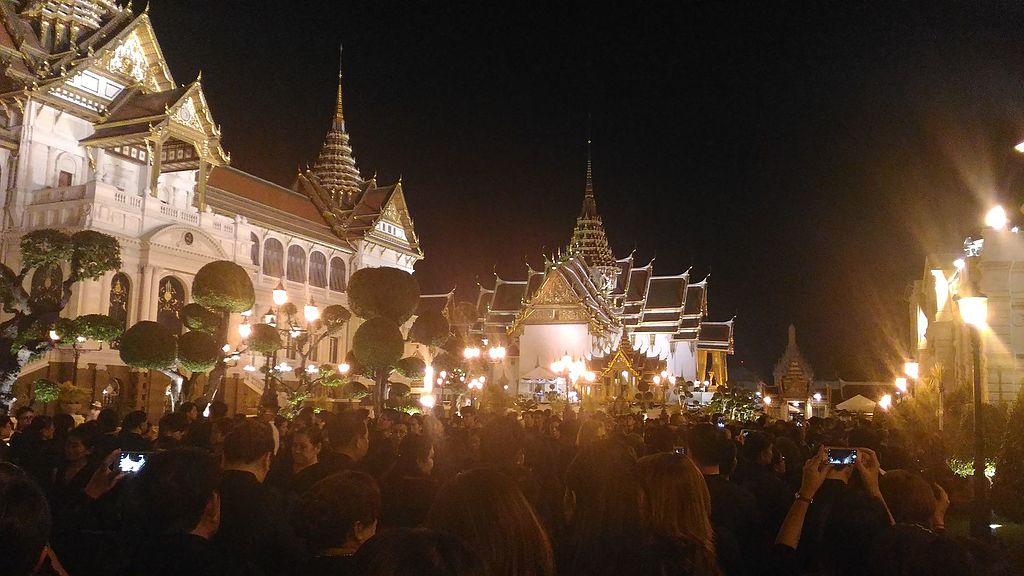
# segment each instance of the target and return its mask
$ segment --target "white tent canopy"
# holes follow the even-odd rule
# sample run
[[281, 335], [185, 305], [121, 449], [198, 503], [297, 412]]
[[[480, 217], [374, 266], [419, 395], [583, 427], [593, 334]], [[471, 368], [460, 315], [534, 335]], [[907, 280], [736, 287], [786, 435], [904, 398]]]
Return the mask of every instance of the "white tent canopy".
[[836, 410], [845, 410], [851, 412], [873, 413], [876, 405], [876, 402], [862, 395], [858, 394], [836, 406]]

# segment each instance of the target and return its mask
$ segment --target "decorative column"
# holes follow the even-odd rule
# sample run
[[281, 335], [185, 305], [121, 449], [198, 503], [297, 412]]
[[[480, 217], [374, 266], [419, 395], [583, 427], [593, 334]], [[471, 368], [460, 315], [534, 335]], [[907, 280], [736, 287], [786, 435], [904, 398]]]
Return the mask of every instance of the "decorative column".
[[151, 265], [145, 265], [143, 268], [143, 276], [139, 299], [140, 304], [137, 321], [156, 319], [151, 317], [149, 312], [151, 307], [153, 288], [154, 267]]
[[206, 160], [206, 151], [209, 147], [204, 144], [203, 147], [204, 155], [200, 158], [196, 186], [196, 202], [200, 213], [205, 212], [206, 206], [206, 200], [205, 196], [206, 190], [206, 186], [209, 175], [209, 164]]

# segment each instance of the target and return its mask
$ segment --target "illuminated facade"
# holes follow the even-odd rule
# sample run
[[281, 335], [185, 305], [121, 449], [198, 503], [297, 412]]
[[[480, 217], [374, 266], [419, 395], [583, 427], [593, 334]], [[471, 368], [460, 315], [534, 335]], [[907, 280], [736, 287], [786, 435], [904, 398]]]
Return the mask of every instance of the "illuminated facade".
[[[66, 314], [108, 313], [128, 326], [145, 319], [180, 327], [179, 310], [189, 299], [191, 278], [205, 262], [229, 259], [249, 270], [257, 292], [256, 316], [271, 307], [271, 291], [281, 282], [299, 306], [311, 300], [321, 306], [346, 303], [346, 283], [352, 272], [362, 267], [388, 265], [411, 271], [422, 255], [400, 182], [383, 186], [360, 177], [345, 128], [340, 77], [335, 116], [314, 169], [300, 173], [291, 190], [230, 167], [230, 156], [221, 145], [221, 133], [204, 94], [201, 77], [183, 85], [176, 82], [164, 59], [147, 12], [137, 15], [109, 0], [50, 0], [35, 2], [0, 1], [0, 57], [6, 73], [0, 78], [0, 180], [4, 181], [2, 254], [7, 264], [17, 269], [19, 236], [36, 228], [93, 229], [118, 237], [122, 247], [123, 269], [77, 286]], [[132, 377], [120, 363], [116, 351], [104, 350], [84, 355], [78, 381], [114, 392]], [[344, 358], [354, 326], [324, 343], [317, 360], [334, 363]], [[158, 413], [164, 389], [154, 385], [128, 402]], [[39, 291], [53, 285], [67, 270], [43, 270], [28, 280]], [[54, 368], [44, 360], [27, 367], [21, 380], [31, 380]], [[68, 352], [52, 352], [49, 363], [68, 362]], [[229, 402], [254, 393], [243, 386]], [[50, 376], [71, 379], [66, 370]]]
[[[982, 239], [967, 242], [963, 252], [929, 255], [921, 280], [915, 282], [910, 305], [913, 345], [922, 378], [939, 377], [944, 393], [948, 395], [959, 386], [970, 388], [973, 378], [971, 346], [968, 328], [962, 318], [958, 298], [966, 294], [973, 282], [987, 299], [987, 325], [981, 329], [982, 388], [985, 401], [996, 404], [1011, 402], [1016, 396], [1024, 379], [1024, 238], [1017, 229], [989, 228], [983, 230]], [[978, 254], [967, 258], [967, 253]]]
[[[632, 255], [617, 259], [611, 250], [597, 206], [593, 188], [591, 162], [588, 157], [583, 205], [566, 250], [546, 260], [541, 271], [528, 266], [524, 280], [510, 280], [495, 276], [493, 287], [480, 287], [476, 303], [477, 319], [471, 331], [478, 339], [504, 344], [511, 352], [502, 377], [520, 392], [526, 392], [542, 382], [558, 381], [559, 390], [606, 399], [624, 397], [633, 399], [638, 391], [651, 391], [663, 396], [668, 379], [717, 383], [727, 381], [726, 357], [733, 352], [733, 321], [713, 322], [707, 320], [708, 278], [693, 283], [689, 272], [661, 277], [655, 274], [653, 260], [641, 266]], [[561, 372], [557, 369], [582, 361], [593, 376], [591, 381]]]

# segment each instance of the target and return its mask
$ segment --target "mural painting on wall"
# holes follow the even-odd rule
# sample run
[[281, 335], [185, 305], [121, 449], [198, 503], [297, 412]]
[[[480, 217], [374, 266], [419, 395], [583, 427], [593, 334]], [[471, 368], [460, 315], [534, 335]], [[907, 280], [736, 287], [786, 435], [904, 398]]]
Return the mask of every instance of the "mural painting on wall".
[[30, 296], [34, 305], [38, 306], [45, 303], [50, 304], [55, 308], [59, 308], [59, 304], [62, 294], [63, 273], [61, 267], [57, 264], [49, 264], [39, 267], [33, 274], [31, 283]]
[[181, 317], [181, 311], [185, 304], [185, 293], [183, 284], [176, 278], [168, 276], [160, 280], [159, 287], [159, 292], [157, 310], [157, 322], [163, 325], [176, 334], [180, 333], [183, 325]]
[[130, 285], [127, 276], [123, 273], [117, 273], [112, 279], [109, 297], [108, 316], [123, 329], [127, 329], [128, 317], [128, 312], [127, 308], [130, 296]]

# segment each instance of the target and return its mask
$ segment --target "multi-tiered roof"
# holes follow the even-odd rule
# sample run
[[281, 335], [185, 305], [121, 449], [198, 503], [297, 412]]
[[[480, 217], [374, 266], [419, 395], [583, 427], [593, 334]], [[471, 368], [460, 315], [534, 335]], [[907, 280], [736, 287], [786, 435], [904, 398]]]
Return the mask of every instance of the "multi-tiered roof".
[[588, 140], [588, 152], [584, 201], [567, 250], [569, 255], [582, 258], [588, 267], [599, 269], [607, 269], [612, 273], [617, 266], [615, 257], [610, 248], [601, 218], [597, 211], [596, 202], [594, 195], [592, 177], [592, 165], [590, 153], [590, 143]]
[[324, 188], [339, 205], [351, 207], [357, 200], [364, 187], [364, 183], [357, 168], [345, 123], [343, 107], [343, 98], [342, 71], [339, 65], [336, 109], [333, 122], [312, 172], [320, 186]]
[[[471, 330], [479, 336], [499, 339], [516, 336], [522, 324], [534, 321], [589, 324], [592, 335], [610, 351], [624, 335], [664, 335], [675, 341], [694, 341], [698, 350], [733, 352], [733, 321], [711, 322], [706, 319], [708, 277], [698, 282], [690, 282], [690, 272], [668, 276], [656, 276], [653, 272], [653, 260], [642, 266], [635, 265], [633, 254], [616, 260], [608, 244], [601, 218], [597, 211], [592, 182], [592, 168], [588, 150], [585, 193], [582, 212], [577, 221], [568, 250], [554, 259], [546, 260], [543, 271], [528, 266], [525, 280], [508, 280], [495, 275], [493, 289], [480, 285], [476, 303], [477, 319]], [[585, 318], [576, 318], [581, 310]]]

